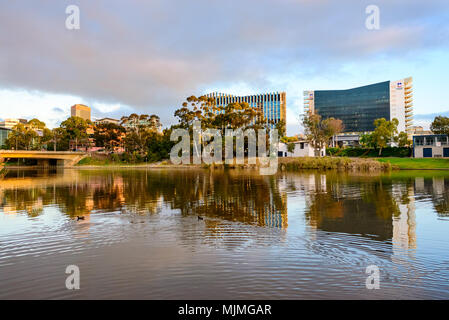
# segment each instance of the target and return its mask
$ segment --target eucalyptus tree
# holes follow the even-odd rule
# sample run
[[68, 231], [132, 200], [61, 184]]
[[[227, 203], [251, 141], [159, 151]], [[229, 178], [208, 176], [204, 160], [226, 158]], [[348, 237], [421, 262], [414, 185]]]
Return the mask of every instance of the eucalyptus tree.
[[87, 132], [88, 129], [91, 124], [91, 122], [82, 118], [74, 116], [76, 117], [71, 117], [66, 120], [62, 122], [60, 127], [65, 131], [69, 139], [75, 142], [75, 149], [78, 149], [78, 144], [81, 143], [86, 142], [89, 136]]

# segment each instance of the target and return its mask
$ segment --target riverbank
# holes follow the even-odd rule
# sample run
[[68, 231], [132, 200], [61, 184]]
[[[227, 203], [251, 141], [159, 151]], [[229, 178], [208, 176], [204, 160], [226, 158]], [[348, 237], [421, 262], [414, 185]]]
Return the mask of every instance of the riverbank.
[[[357, 171], [362, 172], [385, 171], [390, 171], [392, 167], [389, 163], [382, 163], [373, 159], [361, 158], [333, 157], [278, 157], [278, 166], [280, 171], [296, 171], [309, 169], [322, 170]], [[129, 163], [113, 162], [106, 160], [89, 160], [83, 160], [75, 167], [88, 169], [101, 168], [172, 168], [201, 169], [222, 169], [226, 168], [231, 169], [257, 169], [259, 166], [250, 164], [240, 165], [209, 165], [205, 164], [197, 165], [193, 164], [187, 165], [174, 165], [168, 160], [163, 161], [156, 163]]]
[[398, 158], [392, 157], [390, 158], [374, 158], [378, 161], [382, 163], [388, 163], [394, 168], [402, 170], [449, 170], [449, 159], [439, 158]]
[[[449, 159], [427, 158], [402, 158], [388, 157], [384, 158], [330, 157], [278, 157], [278, 165], [280, 171], [296, 171], [308, 169], [323, 170], [334, 170], [354, 172], [354, 171], [363, 172], [384, 172], [394, 170], [449, 170]], [[106, 160], [90, 160], [86, 161], [81, 161], [77, 165], [69, 168], [88, 169], [108, 169], [135, 168], [198, 169], [222, 169], [226, 168], [233, 169], [258, 169], [257, 165], [211, 165], [203, 164], [197, 165], [193, 164], [185, 165], [181, 164], [177, 165], [173, 164], [168, 160], [151, 163], [137, 163], [117, 162]], [[34, 166], [15, 166], [7, 163], [3, 168], [16, 169], [24, 169], [41, 168]]]
[[329, 170], [349, 171], [368, 172], [390, 171], [392, 167], [390, 163], [384, 163], [368, 158], [358, 158], [336, 157], [299, 157], [295, 158], [288, 157], [284, 158], [279, 158], [279, 168], [283, 171], [297, 171], [306, 169]]

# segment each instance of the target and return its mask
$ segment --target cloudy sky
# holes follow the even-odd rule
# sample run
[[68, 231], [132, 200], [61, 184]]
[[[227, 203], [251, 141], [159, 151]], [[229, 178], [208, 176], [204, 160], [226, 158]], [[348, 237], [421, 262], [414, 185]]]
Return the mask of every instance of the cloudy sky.
[[[449, 0], [242, 0], [153, 0], [149, 1], [127, 0], [64, 1], [0, 0], [0, 118], [17, 117], [38, 117], [52, 127], [67, 118], [71, 104], [83, 103], [93, 107], [93, 117], [111, 116], [116, 117], [133, 112], [159, 115], [166, 126], [175, 123], [173, 113], [190, 94], [199, 95], [214, 91], [236, 94], [249, 94], [279, 91], [287, 91], [288, 134], [300, 132], [299, 117], [303, 106], [302, 91], [309, 89], [344, 89], [376, 82], [414, 76], [414, 114], [436, 114], [449, 111], [446, 95], [449, 72]], [[365, 26], [366, 6], [376, 4], [380, 10], [380, 30], [368, 30]], [[77, 5], [80, 10], [80, 30], [66, 29], [67, 5]]]

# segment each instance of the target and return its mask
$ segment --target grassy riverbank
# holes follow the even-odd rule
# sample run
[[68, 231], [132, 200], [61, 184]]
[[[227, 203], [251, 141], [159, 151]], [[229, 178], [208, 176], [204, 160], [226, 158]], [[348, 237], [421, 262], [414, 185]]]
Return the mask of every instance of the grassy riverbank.
[[376, 158], [376, 160], [382, 163], [388, 163], [394, 168], [406, 170], [441, 170], [445, 169], [449, 170], [449, 159], [427, 158]]
[[[388, 163], [383, 163], [373, 159], [359, 158], [335, 157], [312, 157], [284, 158], [282, 157], [278, 159], [279, 169], [285, 171], [297, 171], [306, 169], [329, 170], [352, 171], [361, 171], [365, 172], [378, 171], [390, 171], [392, 166]], [[136, 163], [128, 162], [112, 161], [109, 159], [94, 159], [89, 157], [80, 161], [77, 166], [85, 168], [102, 167], [160, 167], [175, 168], [173, 167], [194, 168], [205, 168], [203, 169], [213, 168], [217, 169], [222, 168], [240, 168], [257, 169], [255, 165], [196, 165], [172, 165], [169, 160], [154, 163], [146, 163], [142, 162]]]
[[333, 157], [304, 157], [292, 158], [279, 158], [279, 166], [281, 170], [292, 171], [297, 171], [305, 169], [331, 170], [352, 171], [361, 171], [365, 172], [380, 171], [390, 171], [392, 167], [390, 163], [382, 162], [373, 159], [359, 158]]

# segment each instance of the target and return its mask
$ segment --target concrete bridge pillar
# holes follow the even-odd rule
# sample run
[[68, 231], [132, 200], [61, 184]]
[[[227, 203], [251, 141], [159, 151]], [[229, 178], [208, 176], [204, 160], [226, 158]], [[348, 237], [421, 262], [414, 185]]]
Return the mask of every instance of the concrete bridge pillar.
[[50, 167], [50, 160], [48, 159], [38, 159], [37, 161], [37, 165], [40, 167]]
[[69, 165], [68, 160], [60, 159], [59, 158], [56, 162], [57, 167], [64, 167]]

